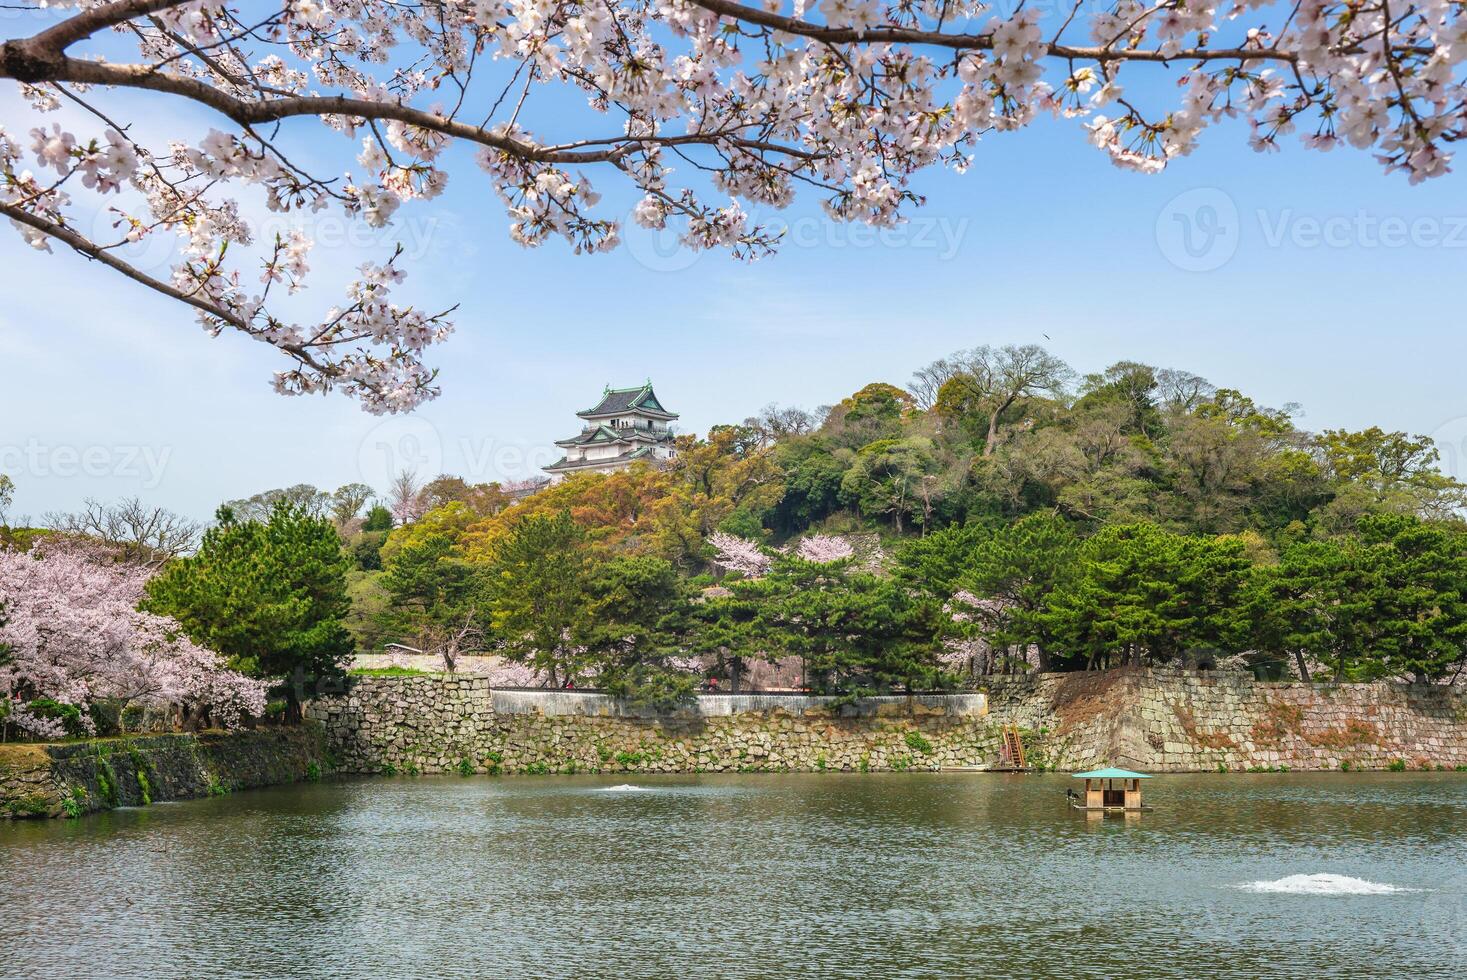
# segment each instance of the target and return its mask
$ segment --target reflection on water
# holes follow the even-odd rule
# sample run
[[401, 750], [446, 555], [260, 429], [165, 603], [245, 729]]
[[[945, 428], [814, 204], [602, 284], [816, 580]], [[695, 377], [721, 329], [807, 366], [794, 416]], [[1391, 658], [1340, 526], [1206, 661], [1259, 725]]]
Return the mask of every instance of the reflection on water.
[[1137, 819], [1089, 820], [1066, 805], [1067, 777], [983, 774], [829, 775], [647, 777], [631, 785], [606, 777], [432, 778], [351, 781], [284, 788], [59, 822], [0, 825], [0, 976], [169, 977], [968, 977], [1257, 977], [1462, 976], [1467, 965], [1467, 780], [1456, 774], [1306, 774], [1160, 777], [1146, 788], [1156, 810]]

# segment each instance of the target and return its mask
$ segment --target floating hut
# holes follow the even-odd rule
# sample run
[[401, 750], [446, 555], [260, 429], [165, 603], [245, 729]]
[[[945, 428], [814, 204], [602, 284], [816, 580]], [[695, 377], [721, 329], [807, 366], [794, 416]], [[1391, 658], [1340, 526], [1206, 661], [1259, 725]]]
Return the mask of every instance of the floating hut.
[[1083, 796], [1070, 795], [1071, 804], [1074, 808], [1089, 811], [1138, 811], [1150, 809], [1142, 803], [1140, 780], [1152, 777], [1146, 774], [1115, 768], [1105, 768], [1092, 771], [1074, 774], [1074, 778], [1086, 780]]

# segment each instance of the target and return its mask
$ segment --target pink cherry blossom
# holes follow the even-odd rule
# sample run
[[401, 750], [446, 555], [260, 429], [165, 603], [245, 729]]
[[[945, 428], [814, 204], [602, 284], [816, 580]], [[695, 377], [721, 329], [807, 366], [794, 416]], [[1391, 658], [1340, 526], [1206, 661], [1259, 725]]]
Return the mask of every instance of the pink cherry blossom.
[[757, 543], [745, 538], [719, 531], [708, 536], [708, 543], [715, 549], [716, 554], [712, 561], [715, 566], [753, 578], [760, 577], [769, 571], [772, 559]]
[[796, 546], [795, 553], [804, 560], [819, 563], [827, 563], [849, 559], [855, 555], [856, 549], [849, 540], [837, 535], [809, 534], [800, 540]]
[[93, 729], [86, 709], [97, 699], [113, 699], [159, 709], [206, 709], [217, 724], [236, 725], [243, 716], [264, 713], [266, 684], [228, 669], [222, 657], [187, 640], [174, 620], [137, 610], [149, 569], [109, 563], [82, 549], [53, 544], [29, 553], [0, 549], [0, 644], [9, 647], [9, 662], [0, 666], [0, 697], [10, 701], [8, 722], [33, 737], [52, 738], [65, 734], [59, 721], [35, 716], [26, 706], [39, 697], [80, 708], [84, 726]]
[[[622, 242], [622, 216], [602, 203], [599, 185], [616, 184], [634, 201], [633, 224], [675, 230], [684, 245], [754, 259], [777, 249], [781, 233], [752, 216], [789, 206], [798, 191], [816, 195], [830, 219], [891, 227], [921, 201], [912, 180], [933, 167], [966, 171], [984, 136], [1022, 131], [1044, 116], [1073, 120], [1115, 165], [1153, 174], [1195, 151], [1206, 128], [1234, 116], [1247, 122], [1249, 146], [1266, 153], [1295, 138], [1308, 148], [1355, 147], [1414, 184], [1450, 172], [1454, 145], [1467, 131], [1467, 17], [1461, 4], [1435, 0], [1305, 0], [1284, 10], [1260, 0], [1112, 0], [1045, 19], [1036, 6], [854, 0], [442, 0], [429, 4], [307, 0], [20, 0], [48, 12], [35, 33], [0, 42], [0, 78], [16, 86], [15, 118], [0, 125], [0, 212], [35, 249], [64, 246], [191, 307], [208, 333], [241, 332], [273, 347], [288, 361], [273, 383], [285, 395], [342, 389], [373, 412], [406, 411], [439, 393], [428, 353], [452, 331], [452, 306], [425, 309], [401, 297], [402, 252], [374, 256], [315, 317], [280, 314], [275, 290], [298, 292], [308, 275], [309, 234], [260, 234], [259, 212], [304, 216], [330, 208], [371, 229], [391, 226], [403, 211], [442, 193], [452, 164], [502, 208], [511, 239], [529, 248], [559, 240], [580, 253], [600, 253]], [[119, 246], [152, 237], [169, 241], [174, 258], [166, 272], [131, 266]], [[135, 89], [179, 132], [161, 146], [140, 143]], [[43, 118], [64, 105], [82, 119], [65, 125]], [[214, 128], [189, 128], [205, 109]]]

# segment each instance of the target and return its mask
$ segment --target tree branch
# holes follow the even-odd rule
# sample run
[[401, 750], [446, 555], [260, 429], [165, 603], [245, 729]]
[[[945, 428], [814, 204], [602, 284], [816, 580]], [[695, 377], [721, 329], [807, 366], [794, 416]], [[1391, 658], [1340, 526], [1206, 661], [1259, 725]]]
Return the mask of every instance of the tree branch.
[[[897, 27], [876, 27], [864, 29], [826, 26], [747, 6], [734, 0], [688, 0], [693, 4], [716, 14], [826, 43], [852, 43], [867, 44], [900, 43], [935, 46], [966, 50], [992, 50], [993, 42], [991, 34], [956, 34]], [[1053, 57], [1104, 62], [1119, 61], [1167, 62], [1176, 61], [1255, 60], [1297, 62], [1298, 55], [1293, 52], [1256, 48], [1190, 48], [1169, 55], [1157, 49], [1116, 50], [1106, 46], [1088, 46], [1080, 47], [1049, 42], [1046, 46], [1047, 54]]]
[[153, 277], [122, 260], [71, 229], [25, 210], [0, 201], [0, 214], [45, 234], [65, 244], [81, 255], [110, 267], [128, 278], [164, 295], [192, 306], [211, 316], [216, 317], [239, 329], [249, 331], [251, 326], [238, 315]]

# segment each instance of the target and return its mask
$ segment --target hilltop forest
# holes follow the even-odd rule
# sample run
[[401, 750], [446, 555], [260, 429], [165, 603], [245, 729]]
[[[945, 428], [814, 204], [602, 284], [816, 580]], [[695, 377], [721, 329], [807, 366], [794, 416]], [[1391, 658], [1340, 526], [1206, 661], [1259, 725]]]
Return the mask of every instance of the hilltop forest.
[[[1355, 678], [1391, 676], [1438, 680], [1456, 677], [1467, 632], [1467, 574], [1461, 513], [1467, 488], [1441, 473], [1431, 439], [1379, 429], [1307, 431], [1295, 406], [1270, 407], [1195, 374], [1126, 361], [1083, 377], [1042, 347], [1026, 346], [964, 350], [921, 369], [904, 388], [878, 381], [816, 411], [771, 406], [753, 417], [682, 439], [668, 466], [573, 477], [511, 505], [500, 487], [441, 477], [406, 505], [398, 493], [396, 528], [356, 534], [353, 627], [364, 647], [395, 639], [427, 649], [461, 644], [512, 652], [536, 618], [548, 627], [522, 656], [543, 674], [600, 677], [597, 654], [656, 638], [632, 660], [667, 664], [669, 656], [702, 653], [701, 669], [784, 655], [833, 665], [861, 634], [903, 661], [883, 667], [888, 682], [920, 663], [925, 681], [956, 657], [968, 672], [1169, 662], [1213, 663], [1230, 656], [1275, 672]], [[551, 578], [583, 576], [587, 584], [550, 611]], [[590, 568], [543, 568], [558, 547]], [[820, 678], [870, 673], [838, 664], [812, 672]], [[690, 593], [696, 613], [657, 618]], [[621, 635], [572, 641], [582, 627]], [[505, 591], [546, 575], [513, 602]]]
[[[0, 595], [0, 681], [10, 692], [11, 726], [55, 727], [90, 701], [95, 628], [77, 628], [77, 669], [56, 673], [43, 635], [52, 602], [23, 556], [134, 567], [114, 591], [141, 599], [139, 621], [120, 599], [106, 622], [181, 633], [204, 653], [198, 682], [171, 684], [173, 710], [222, 715], [258, 696], [227, 670], [270, 685], [278, 710], [295, 713], [315, 682], [341, 677], [356, 654], [401, 645], [433, 654], [451, 671], [469, 654], [497, 655], [495, 683], [603, 688], [646, 703], [671, 704], [700, 687], [801, 687], [845, 696], [968, 685], [991, 673], [1161, 664], [1249, 669], [1263, 676], [1453, 684], [1467, 665], [1467, 488], [1443, 473], [1431, 439], [1382, 429], [1307, 431], [1295, 406], [1272, 407], [1191, 373], [1126, 361], [1082, 377], [1042, 347], [964, 350], [921, 369], [904, 387], [878, 381], [815, 411], [771, 406], [749, 419], [678, 437], [675, 459], [606, 475], [582, 474], [540, 489], [403, 473], [383, 492], [355, 483], [329, 493], [303, 484], [225, 503], [208, 533], [137, 501], [47, 517], [45, 530], [0, 529], [14, 588]], [[68, 556], [62, 541], [110, 546]]]

